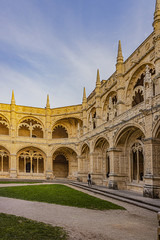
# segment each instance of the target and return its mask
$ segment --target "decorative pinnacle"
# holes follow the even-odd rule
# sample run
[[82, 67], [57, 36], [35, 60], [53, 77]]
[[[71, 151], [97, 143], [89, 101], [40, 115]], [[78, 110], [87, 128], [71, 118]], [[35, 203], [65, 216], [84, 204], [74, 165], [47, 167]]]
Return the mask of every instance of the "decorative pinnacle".
[[153, 24], [154, 30], [156, 27], [156, 23], [158, 22], [159, 24], [160, 20], [160, 0], [156, 0], [155, 10], [154, 15], [154, 20]]
[[14, 90], [12, 90], [12, 91], [11, 104], [14, 105], [15, 103], [15, 101]]
[[50, 108], [49, 95], [47, 93], [47, 99], [46, 108]]
[[98, 68], [97, 70], [97, 74], [96, 87], [100, 87], [101, 85], [100, 77], [99, 70]]
[[121, 42], [119, 39], [118, 50], [117, 59], [117, 63], [123, 63], [123, 58], [122, 51]]
[[156, 0], [155, 12], [159, 10], [160, 10], [160, 0]]
[[83, 97], [83, 103], [86, 103], [87, 102], [86, 93], [85, 87], [84, 86]]

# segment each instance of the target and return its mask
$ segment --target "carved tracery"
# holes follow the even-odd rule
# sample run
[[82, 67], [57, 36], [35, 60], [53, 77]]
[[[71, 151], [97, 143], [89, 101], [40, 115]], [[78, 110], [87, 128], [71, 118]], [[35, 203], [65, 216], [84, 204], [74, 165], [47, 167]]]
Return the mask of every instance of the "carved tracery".
[[0, 172], [9, 172], [9, 153], [4, 149], [0, 149]]
[[2, 116], [0, 116], [0, 134], [3, 135], [9, 135], [9, 125], [6, 119]]
[[32, 137], [43, 138], [43, 128], [40, 122], [37, 121], [39, 120], [37, 120], [28, 118], [24, 120], [19, 124], [18, 129], [18, 134], [19, 136]]
[[57, 125], [53, 130], [52, 135], [53, 140], [55, 138], [68, 138], [68, 133], [65, 127], [61, 125]]
[[26, 149], [21, 152], [18, 158], [19, 160], [19, 172], [30, 173], [43, 173], [44, 171], [44, 158], [42, 154], [39, 150], [31, 149]]

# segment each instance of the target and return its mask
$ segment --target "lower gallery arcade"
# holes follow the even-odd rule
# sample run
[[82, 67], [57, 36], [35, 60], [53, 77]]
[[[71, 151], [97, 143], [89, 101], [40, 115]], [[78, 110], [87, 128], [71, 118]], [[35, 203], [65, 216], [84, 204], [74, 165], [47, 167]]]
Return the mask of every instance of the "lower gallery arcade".
[[[142, 192], [151, 197], [148, 189], [150, 181], [158, 182], [160, 169], [160, 122], [158, 121], [155, 126], [154, 136], [151, 140], [146, 138], [142, 127], [137, 124], [134, 124], [121, 127], [112, 138], [109, 136], [113, 136], [112, 132], [100, 134], [99, 135], [84, 141], [72, 143], [70, 146], [61, 143], [56, 149], [53, 145], [44, 144], [43, 148], [38, 147], [37, 143], [33, 146], [22, 147], [13, 154], [12, 144], [7, 146], [0, 146], [0, 178], [7, 178], [30, 179], [43, 179], [66, 178], [86, 182], [88, 173], [91, 173], [93, 182], [114, 189], [127, 189]], [[154, 196], [155, 198], [156, 190], [155, 188]], [[155, 178], [152, 177], [154, 173]], [[60, 141], [64, 138], [57, 140]], [[17, 143], [17, 149], [19, 146]], [[152, 158], [152, 162], [149, 160]]]

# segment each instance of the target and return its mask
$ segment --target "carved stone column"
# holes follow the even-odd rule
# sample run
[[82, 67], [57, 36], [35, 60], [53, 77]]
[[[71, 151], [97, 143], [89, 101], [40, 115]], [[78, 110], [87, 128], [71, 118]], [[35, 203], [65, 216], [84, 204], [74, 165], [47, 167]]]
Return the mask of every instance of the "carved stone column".
[[145, 139], [144, 144], [145, 159], [144, 164], [144, 173], [145, 171], [144, 179], [145, 183], [143, 191], [143, 195], [146, 197], [155, 198], [160, 198], [160, 181], [159, 183], [160, 175], [160, 141], [155, 139]]

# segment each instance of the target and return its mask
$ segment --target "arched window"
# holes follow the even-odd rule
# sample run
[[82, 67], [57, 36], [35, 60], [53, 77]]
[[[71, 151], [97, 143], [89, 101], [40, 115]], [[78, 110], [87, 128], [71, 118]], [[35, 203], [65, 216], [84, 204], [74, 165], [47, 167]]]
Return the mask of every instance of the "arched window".
[[44, 171], [44, 158], [41, 152], [37, 149], [24, 149], [20, 154], [18, 158], [19, 162], [19, 172], [28, 173], [43, 173]]
[[21, 136], [28, 137], [39, 138], [43, 138], [43, 129], [41, 123], [34, 119], [27, 119], [23, 120], [19, 125], [18, 128], [18, 135]]
[[0, 147], [0, 172], [9, 172], [9, 154], [5, 149], [1, 149]]
[[68, 138], [68, 133], [66, 129], [64, 129], [66, 128], [60, 125], [59, 125], [57, 126], [53, 129], [52, 136], [53, 139], [58, 138]]
[[6, 119], [2, 116], [0, 116], [0, 135], [9, 135], [9, 125]]
[[143, 181], [144, 175], [144, 163], [143, 148], [141, 143], [140, 142], [136, 142], [132, 147], [132, 165], [131, 163], [132, 169], [132, 180], [135, 181], [140, 182], [138, 181]]
[[96, 109], [94, 106], [90, 112], [89, 119], [90, 125], [90, 129], [95, 129], [96, 127]]
[[139, 91], [135, 91], [135, 95], [133, 96], [132, 107], [133, 107], [140, 103], [144, 101], [143, 91], [139, 89], [137, 90]]

